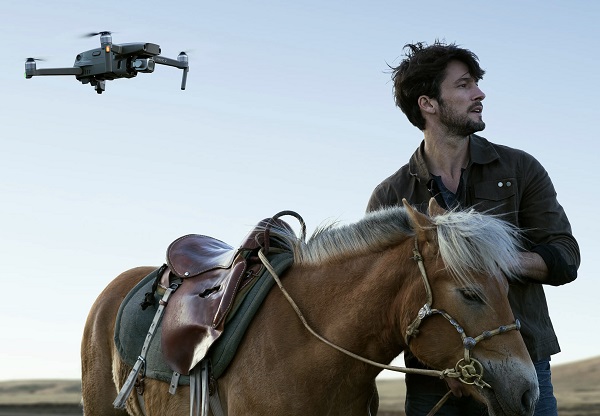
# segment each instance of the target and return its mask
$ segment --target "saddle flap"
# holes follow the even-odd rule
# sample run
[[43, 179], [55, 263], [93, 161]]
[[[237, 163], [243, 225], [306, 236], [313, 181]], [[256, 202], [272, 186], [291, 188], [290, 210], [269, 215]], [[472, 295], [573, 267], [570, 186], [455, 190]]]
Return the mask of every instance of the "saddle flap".
[[162, 350], [165, 360], [173, 370], [185, 375], [205, 356], [210, 346], [221, 334], [224, 328], [224, 318], [230, 310], [246, 267], [246, 262], [243, 256], [239, 256], [230, 269], [215, 268], [201, 275], [187, 278], [171, 297], [162, 322]]
[[231, 267], [237, 251], [231, 246], [224, 242], [212, 237], [196, 234], [190, 234], [179, 238], [169, 245], [167, 252], [167, 263], [173, 273], [180, 278], [189, 278], [213, 269], [219, 268], [224, 269]]

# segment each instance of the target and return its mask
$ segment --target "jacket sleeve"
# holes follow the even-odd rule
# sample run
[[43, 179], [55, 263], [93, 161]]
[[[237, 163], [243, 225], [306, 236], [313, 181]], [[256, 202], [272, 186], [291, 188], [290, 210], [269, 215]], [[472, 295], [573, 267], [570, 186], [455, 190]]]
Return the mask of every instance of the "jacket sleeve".
[[566, 284], [576, 279], [577, 275], [577, 270], [580, 264], [580, 252], [578, 244], [572, 234], [570, 224], [564, 210], [557, 200], [557, 195], [551, 179], [542, 165], [532, 156], [526, 154], [521, 165], [522, 183], [522, 195], [520, 203], [519, 216], [520, 226], [524, 231], [530, 250], [540, 255], [546, 264], [549, 272], [547, 279], [544, 283], [555, 286]]

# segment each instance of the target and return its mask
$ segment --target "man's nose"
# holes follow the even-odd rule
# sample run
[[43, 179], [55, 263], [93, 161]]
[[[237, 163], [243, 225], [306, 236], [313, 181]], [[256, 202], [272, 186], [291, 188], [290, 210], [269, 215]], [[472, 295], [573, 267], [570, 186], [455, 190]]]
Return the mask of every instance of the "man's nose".
[[480, 86], [476, 86], [475, 95], [473, 99], [477, 101], [481, 101], [485, 99], [486, 95], [485, 94], [479, 87]]

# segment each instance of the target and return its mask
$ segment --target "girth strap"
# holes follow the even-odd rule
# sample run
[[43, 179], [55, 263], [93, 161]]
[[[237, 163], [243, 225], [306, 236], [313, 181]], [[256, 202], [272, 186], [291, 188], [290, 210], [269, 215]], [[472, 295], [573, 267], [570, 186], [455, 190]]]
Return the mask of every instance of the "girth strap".
[[209, 400], [209, 385], [208, 387], [209, 379], [208, 375], [209, 369], [209, 364], [207, 359], [201, 361], [190, 373], [190, 416], [208, 416]]
[[145, 374], [146, 356], [148, 349], [160, 322], [169, 298], [173, 292], [177, 289], [178, 284], [172, 284], [171, 287], [167, 288], [160, 302], [153, 320], [150, 326], [147, 334], [140, 354], [130, 373], [116, 398], [113, 403], [113, 406], [118, 409], [124, 409], [127, 398], [130, 396], [138, 376], [141, 371], [142, 377]]
[[212, 396], [211, 394], [209, 399], [210, 403], [210, 408], [212, 412], [213, 416], [225, 416], [220, 400], [220, 398], [218, 392], [218, 387], [215, 382], [214, 394], [213, 392]]

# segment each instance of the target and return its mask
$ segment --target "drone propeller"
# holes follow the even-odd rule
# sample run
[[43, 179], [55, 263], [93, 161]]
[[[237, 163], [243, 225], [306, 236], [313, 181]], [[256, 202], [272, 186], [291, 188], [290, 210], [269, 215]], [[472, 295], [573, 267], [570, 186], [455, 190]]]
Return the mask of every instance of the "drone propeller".
[[114, 32], [108, 31], [103, 31], [99, 32], [93, 32], [82, 35], [81, 37], [88, 38], [94, 37], [99, 35], [103, 36], [106, 35], [110, 35]]
[[42, 58], [37, 58], [29, 57], [25, 59], [25, 76], [26, 78], [30, 78], [35, 74], [37, 69], [36, 62], [39, 61], [46, 61], [46, 59]]

